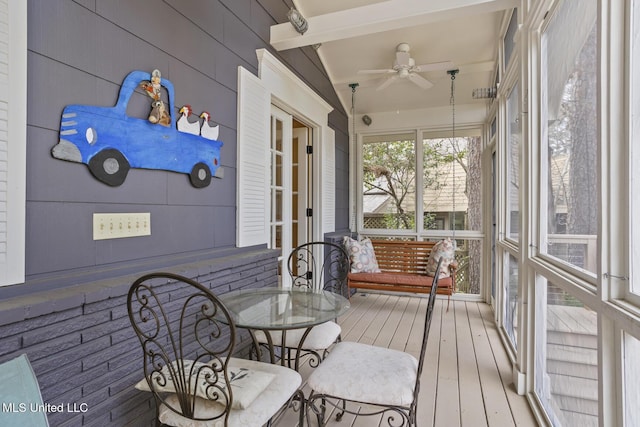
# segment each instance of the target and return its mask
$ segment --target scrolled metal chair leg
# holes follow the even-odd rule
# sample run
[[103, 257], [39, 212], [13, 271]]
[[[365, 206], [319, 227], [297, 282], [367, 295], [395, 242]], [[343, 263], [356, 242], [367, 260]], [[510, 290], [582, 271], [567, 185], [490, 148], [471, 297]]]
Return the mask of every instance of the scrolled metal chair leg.
[[326, 401], [324, 397], [322, 399], [320, 414], [319, 412], [318, 417], [318, 425], [321, 427], [325, 427], [325, 423]]
[[306, 411], [305, 399], [304, 394], [302, 390], [298, 390], [298, 392], [296, 393], [299, 397], [300, 401], [300, 408], [299, 423], [299, 427], [303, 427], [304, 426], [304, 422]]
[[[307, 401], [307, 407], [305, 412], [307, 412], [307, 424], [311, 426], [308, 413], [310, 409], [316, 415], [317, 421], [317, 426], [322, 427], [325, 425], [325, 419], [326, 401], [324, 397], [316, 399], [312, 391]], [[321, 402], [318, 406], [318, 401], [319, 399]]]
[[336, 421], [340, 422], [343, 416], [346, 411], [346, 402], [343, 398], [342, 403], [342, 411], [341, 411], [337, 414], [336, 415]]

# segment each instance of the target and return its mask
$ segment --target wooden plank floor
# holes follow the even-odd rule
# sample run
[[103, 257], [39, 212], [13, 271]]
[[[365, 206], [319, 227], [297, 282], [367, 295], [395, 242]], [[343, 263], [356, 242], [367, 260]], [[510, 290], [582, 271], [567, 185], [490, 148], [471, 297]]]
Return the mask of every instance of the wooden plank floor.
[[[491, 309], [487, 304], [474, 302], [452, 301], [448, 312], [445, 298], [437, 300], [427, 347], [426, 362], [422, 375], [418, 407], [418, 427], [479, 427], [538, 426], [524, 396], [517, 395], [511, 379], [511, 366], [498, 334]], [[427, 299], [423, 297], [369, 293], [357, 293], [352, 297], [350, 310], [339, 319], [343, 332], [343, 340], [360, 342], [397, 349], [419, 356], [423, 325]], [[335, 417], [331, 417], [327, 425], [332, 427], [385, 426], [380, 417], [357, 417], [345, 414], [341, 422], [336, 422]], [[297, 427], [297, 415], [289, 409], [274, 423], [274, 427]], [[306, 362], [300, 369], [304, 381], [313, 369]], [[310, 426], [316, 426], [316, 417], [310, 416]], [[305, 396], [310, 391], [305, 383], [304, 388]]]

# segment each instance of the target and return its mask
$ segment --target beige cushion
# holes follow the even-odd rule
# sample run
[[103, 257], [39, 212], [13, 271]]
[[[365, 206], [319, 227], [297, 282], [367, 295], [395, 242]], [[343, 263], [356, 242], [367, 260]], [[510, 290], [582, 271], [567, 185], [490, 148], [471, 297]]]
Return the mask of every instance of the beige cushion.
[[[234, 368], [244, 368], [274, 375], [273, 379], [263, 392], [256, 398], [248, 408], [242, 409], [231, 409], [228, 422], [229, 427], [261, 427], [287, 402], [300, 386], [302, 382], [300, 374], [293, 370], [283, 366], [242, 359], [232, 358], [230, 363]], [[159, 408], [159, 418], [162, 423], [177, 427], [224, 427], [224, 419], [213, 421], [194, 421], [177, 414], [163, 404]], [[220, 414], [221, 405], [210, 400], [196, 398], [195, 416], [200, 418]], [[180, 408], [176, 395], [172, 395], [167, 398], [167, 403], [176, 408]]]
[[375, 273], [380, 272], [380, 269], [376, 259], [374, 249], [371, 240], [367, 238], [358, 241], [347, 236], [344, 236], [343, 243], [345, 250], [349, 257], [351, 269], [350, 271], [354, 273], [363, 272], [368, 272]]
[[[228, 372], [233, 394], [232, 408], [241, 409], [248, 408], [258, 395], [263, 392], [275, 377], [275, 375], [267, 372], [236, 366], [230, 361]], [[196, 396], [206, 399], [217, 399], [217, 389], [226, 387], [225, 380], [221, 373], [215, 374], [210, 363], [195, 362], [185, 359], [183, 365], [184, 372], [191, 382], [189, 388], [195, 391]], [[175, 393], [176, 390], [172, 376], [168, 367], [164, 366], [160, 372], [153, 372], [151, 376], [156, 392]], [[135, 385], [136, 389], [143, 391], [150, 391], [148, 381], [144, 378]], [[172, 364], [174, 370], [178, 369], [176, 360]], [[206, 377], [216, 378], [215, 383]]]
[[430, 252], [427, 264], [426, 271], [429, 276], [434, 276], [435, 274], [438, 262], [442, 257], [442, 263], [439, 275], [442, 278], [451, 276], [450, 265], [455, 262], [455, 243], [451, 238], [447, 238], [440, 241], [435, 244]]
[[355, 401], [384, 405], [407, 406], [412, 402], [418, 367], [418, 360], [410, 354], [396, 350], [352, 342], [339, 342], [332, 350], [325, 360], [313, 371], [308, 379], [308, 385], [316, 393], [325, 394], [339, 398]]
[[[333, 344], [341, 334], [341, 327], [333, 321], [330, 321], [314, 326], [305, 339], [302, 348], [310, 350], [324, 350]], [[294, 329], [286, 331], [286, 337], [285, 346], [291, 348], [297, 348], [300, 341], [306, 329]], [[276, 330], [270, 332], [273, 344], [277, 346], [281, 345], [282, 337], [282, 331]], [[259, 343], [267, 343], [267, 339], [263, 331], [255, 331], [255, 336]]]

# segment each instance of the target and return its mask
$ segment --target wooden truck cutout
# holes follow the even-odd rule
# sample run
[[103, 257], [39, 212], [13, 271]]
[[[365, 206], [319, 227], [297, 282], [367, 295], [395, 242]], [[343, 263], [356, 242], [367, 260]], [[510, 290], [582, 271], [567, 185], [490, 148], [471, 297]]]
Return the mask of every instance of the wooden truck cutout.
[[[119, 186], [124, 182], [130, 168], [157, 169], [188, 174], [192, 185], [198, 188], [209, 186], [212, 176], [221, 178], [220, 153], [222, 142], [178, 130], [176, 124], [178, 114], [171, 114], [170, 123], [166, 126], [155, 124], [144, 118], [131, 117], [127, 113], [127, 106], [132, 95], [140, 83], [151, 80], [151, 74], [143, 71], [133, 71], [125, 79], [121, 87], [117, 102], [114, 107], [105, 107], [81, 105], [69, 105], [64, 108], [61, 121], [59, 142], [52, 149], [53, 157], [64, 160], [86, 164], [91, 172], [97, 179], [110, 186]], [[173, 85], [169, 80], [162, 78], [161, 85], [166, 89], [168, 96], [168, 112], [177, 111], [175, 107], [175, 94]]]

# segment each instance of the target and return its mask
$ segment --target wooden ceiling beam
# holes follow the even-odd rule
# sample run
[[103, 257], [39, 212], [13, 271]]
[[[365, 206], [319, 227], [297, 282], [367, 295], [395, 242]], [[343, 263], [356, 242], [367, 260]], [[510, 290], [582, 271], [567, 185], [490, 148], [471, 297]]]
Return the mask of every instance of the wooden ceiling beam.
[[508, 9], [516, 7], [518, 2], [514, 0], [389, 0], [373, 4], [326, 14], [305, 18], [308, 22], [308, 29], [303, 35], [299, 34], [289, 22], [271, 26], [270, 43], [278, 51], [362, 36], [375, 33], [420, 25], [427, 23], [444, 21], [457, 17], [487, 13]]

